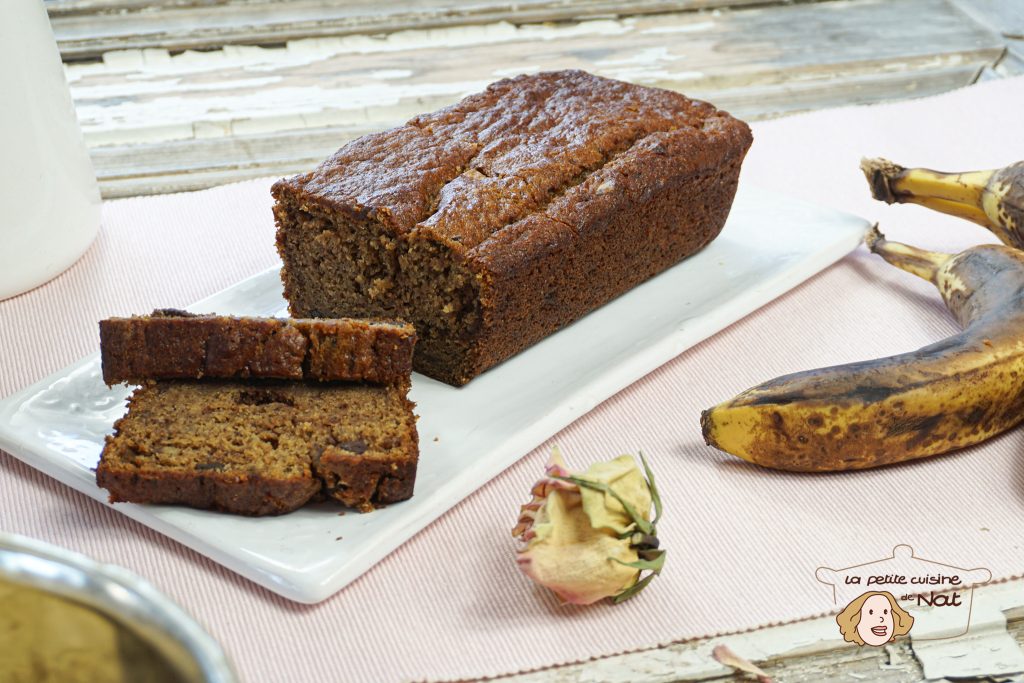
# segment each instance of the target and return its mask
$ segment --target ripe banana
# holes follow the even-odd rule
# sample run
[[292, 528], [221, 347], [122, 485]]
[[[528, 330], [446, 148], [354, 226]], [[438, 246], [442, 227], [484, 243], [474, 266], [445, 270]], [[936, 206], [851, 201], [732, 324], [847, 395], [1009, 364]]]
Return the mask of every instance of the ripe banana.
[[862, 159], [861, 168], [869, 182], [873, 198], [890, 203], [915, 203], [945, 213], [968, 219], [989, 229], [1005, 244], [1024, 250], [1024, 162], [1018, 162], [1001, 169], [960, 173], [943, 173], [921, 168], [908, 169], [883, 159]]
[[750, 389], [702, 413], [701, 424], [707, 444], [765, 467], [798, 471], [831, 471], [868, 468], [938, 454], [975, 444], [1011, 428], [1024, 420], [1024, 251], [1000, 245], [976, 246], [956, 255], [928, 251], [886, 240], [875, 227], [865, 240], [870, 250], [894, 265], [934, 283], [964, 331], [908, 354], [786, 375]]

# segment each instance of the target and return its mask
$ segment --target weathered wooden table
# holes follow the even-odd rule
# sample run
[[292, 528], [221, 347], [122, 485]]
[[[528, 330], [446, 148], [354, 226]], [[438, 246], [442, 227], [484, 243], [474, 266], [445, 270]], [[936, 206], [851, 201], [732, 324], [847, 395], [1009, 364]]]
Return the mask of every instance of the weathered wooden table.
[[[119, 197], [200, 188], [253, 177], [288, 174], [309, 169], [348, 139], [400, 123], [414, 114], [446, 105], [504, 75], [558, 68], [582, 68], [601, 75], [678, 90], [709, 100], [743, 118], [758, 119], [843, 104], [875, 102], [934, 94], [986, 79], [1024, 74], [1024, 0], [836, 0], [825, 2], [774, 2], [762, 0], [514, 0], [46, 0], [64, 59], [74, 99], [105, 197]], [[779, 680], [830, 680], [919, 681], [922, 670], [909, 643], [883, 649], [828, 649], [803, 636], [798, 624], [764, 629], [742, 636]], [[516, 677], [523, 681], [664, 681], [719, 677], [723, 669], [710, 659], [710, 640]], [[1020, 584], [985, 588], [1010, 625], [994, 636], [1022, 638]]]
[[105, 197], [115, 197], [199, 188], [251, 177], [288, 174], [311, 167], [347, 139], [402, 122], [413, 114], [448, 104], [506, 74], [577, 67], [607, 76], [679, 90], [709, 100], [739, 116], [754, 119], [847, 103], [861, 103], [932, 94], [989, 78], [1024, 72], [1024, 4], [1018, 0], [841, 0], [793, 4], [745, 0], [620, 1], [604, 0], [403, 0], [395, 2], [323, 0], [48, 0], [53, 26], [65, 58], [72, 91]]

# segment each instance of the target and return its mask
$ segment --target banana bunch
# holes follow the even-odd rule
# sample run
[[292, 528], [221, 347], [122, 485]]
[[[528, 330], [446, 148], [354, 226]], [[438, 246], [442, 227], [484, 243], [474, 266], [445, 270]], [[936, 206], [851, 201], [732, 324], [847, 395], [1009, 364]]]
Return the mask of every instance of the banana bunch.
[[1005, 244], [1024, 250], [1024, 160], [1000, 169], [959, 173], [944, 173], [921, 168], [907, 169], [884, 159], [863, 159], [860, 166], [867, 179], [874, 198], [889, 203], [916, 203], [935, 210], [970, 220], [991, 230]]
[[[956, 255], [928, 251], [886, 240], [875, 227], [865, 239], [869, 249], [893, 265], [932, 282], [963, 329], [959, 334], [912, 352], [886, 358], [796, 373], [768, 381], [702, 413], [703, 436], [708, 444], [765, 467], [801, 471], [830, 471], [868, 468], [942, 453], [981, 442], [1024, 421], [1024, 252], [1001, 245], [976, 246]], [[936, 199], [938, 192], [922, 190], [925, 185], [946, 187], [947, 180], [925, 181], [921, 171], [880, 172], [876, 186], [887, 188], [890, 196], [911, 198], [938, 208], [997, 205], [995, 197], [1021, 197], [1020, 188], [1005, 192], [994, 174], [975, 195], [965, 192]], [[1021, 243], [1020, 215], [997, 210], [999, 236], [1012, 243]]]

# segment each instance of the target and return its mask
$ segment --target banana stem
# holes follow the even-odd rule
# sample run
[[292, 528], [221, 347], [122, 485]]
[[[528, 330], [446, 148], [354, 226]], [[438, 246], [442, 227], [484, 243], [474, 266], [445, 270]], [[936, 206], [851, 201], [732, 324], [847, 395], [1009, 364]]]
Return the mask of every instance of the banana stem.
[[888, 241], [875, 224], [865, 237], [865, 243], [871, 252], [877, 254], [891, 264], [937, 285], [937, 276], [939, 269], [949, 261], [954, 255], [945, 253], [928, 251], [902, 243]]
[[949, 173], [922, 168], [909, 169], [882, 158], [866, 159], [861, 160], [861, 168], [871, 187], [873, 197], [891, 204], [895, 202], [925, 203], [936, 200], [981, 208], [981, 195], [994, 172], [993, 170]]
[[870, 186], [872, 197], [877, 200], [892, 204], [901, 201], [901, 197], [892, 189], [892, 179], [903, 176], [906, 168], [883, 158], [862, 158], [860, 166]]
[[986, 212], [983, 201], [988, 183], [997, 171], [989, 170], [958, 173], [946, 173], [923, 168], [909, 169], [882, 158], [861, 159], [861, 169], [869, 183], [873, 198], [888, 203], [915, 203], [940, 212], [969, 220], [993, 230], [997, 224]]

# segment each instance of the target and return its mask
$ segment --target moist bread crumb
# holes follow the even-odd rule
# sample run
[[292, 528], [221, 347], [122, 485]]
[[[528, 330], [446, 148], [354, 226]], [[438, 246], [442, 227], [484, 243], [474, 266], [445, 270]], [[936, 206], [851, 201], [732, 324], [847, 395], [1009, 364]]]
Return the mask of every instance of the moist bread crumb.
[[295, 317], [369, 316], [409, 320], [417, 330], [414, 369], [456, 386], [463, 383], [706, 246], [720, 231], [731, 208], [742, 161], [753, 138], [747, 125], [708, 104], [666, 90], [638, 86], [577, 71], [556, 71], [502, 80], [448, 108], [413, 118], [404, 126], [351, 141], [313, 171], [277, 182], [272, 189], [285, 296]]
[[406, 397], [407, 386], [262, 380], [249, 382], [168, 380], [148, 383], [131, 395], [128, 413], [115, 423], [115, 433], [107, 438], [96, 473], [98, 485], [109, 491], [111, 502], [178, 504], [246, 515], [270, 515], [290, 512], [323, 495], [363, 511], [412, 497], [418, 456], [418, 441], [412, 404]]

